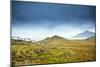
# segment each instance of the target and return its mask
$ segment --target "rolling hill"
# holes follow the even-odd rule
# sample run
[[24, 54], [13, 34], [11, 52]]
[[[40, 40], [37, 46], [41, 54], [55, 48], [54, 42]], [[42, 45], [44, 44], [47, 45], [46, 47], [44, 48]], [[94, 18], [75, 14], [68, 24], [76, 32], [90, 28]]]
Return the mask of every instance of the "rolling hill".
[[42, 43], [53, 44], [60, 44], [65, 43], [69, 40], [67, 39], [57, 35], [53, 35], [55, 36], [45, 38], [44, 40], [38, 41]]
[[14, 66], [15, 67], [15, 66], [18, 67], [22, 65], [37, 64], [47, 64], [62, 63], [78, 62], [91, 61], [95, 61], [96, 57], [96, 52], [95, 54], [96, 50], [95, 52], [96, 49], [95, 46], [96, 48], [95, 44], [96, 46], [95, 40], [90, 40], [94, 38], [94, 37], [89, 38], [89, 40], [85, 39], [87, 40], [69, 40], [65, 38], [61, 37], [57, 35], [54, 36], [45, 38], [46, 39], [37, 42], [37, 43], [25, 41], [17, 41], [11, 40], [12, 56], [12, 63]]
[[88, 40], [95, 40], [96, 38], [96, 36], [92, 36], [88, 38], [86, 39]]

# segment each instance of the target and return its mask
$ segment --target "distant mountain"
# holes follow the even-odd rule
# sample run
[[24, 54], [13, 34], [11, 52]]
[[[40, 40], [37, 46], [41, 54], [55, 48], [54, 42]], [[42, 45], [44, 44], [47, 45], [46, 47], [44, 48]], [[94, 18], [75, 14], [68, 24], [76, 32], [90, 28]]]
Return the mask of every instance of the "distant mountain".
[[64, 40], [66, 39], [62, 37], [57, 35], [53, 35], [55, 36], [49, 37], [49, 39], [55, 39], [58, 40], [56, 39]]
[[81, 33], [80, 33], [73, 37], [73, 38], [80, 39], [85, 39], [90, 37], [95, 36], [95, 33], [90, 31], [85, 31]]
[[61, 44], [68, 41], [68, 39], [62, 37], [57, 35], [53, 35], [55, 36], [44, 38], [46, 39], [39, 41], [42, 43], [55, 44]]
[[68, 40], [60, 36], [56, 35], [53, 35], [55, 36], [45, 38], [44, 40], [46, 41], [50, 40], [48, 41], [61, 41], [64, 40], [62, 41]]

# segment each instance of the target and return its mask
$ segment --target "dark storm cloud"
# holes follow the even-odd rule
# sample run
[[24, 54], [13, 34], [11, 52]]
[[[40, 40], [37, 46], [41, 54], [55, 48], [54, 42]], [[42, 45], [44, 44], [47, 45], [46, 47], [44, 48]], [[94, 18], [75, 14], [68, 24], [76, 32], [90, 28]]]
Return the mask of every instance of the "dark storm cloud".
[[56, 26], [62, 24], [73, 24], [74, 26], [74, 23], [77, 27], [79, 25], [88, 23], [87, 21], [92, 21], [90, 22], [89, 23], [96, 24], [95, 23], [95, 18], [96, 16], [95, 11], [96, 7], [94, 6], [89, 6], [73, 5], [57, 4], [44, 3], [34, 2], [25, 2], [13, 1], [12, 4], [12, 24], [18, 26], [16, 25], [27, 24], [25, 25], [29, 24], [27, 25], [37, 26], [35, 25], [40, 26], [44, 26], [45, 24], [49, 25], [48, 24], [52, 26]]
[[96, 16], [96, 7], [94, 6], [79, 5], [65, 4], [60, 4], [48, 3], [34, 2], [16, 1], [12, 1], [11, 22], [12, 26], [12, 36], [17, 36], [25, 38], [30, 38], [34, 40], [41, 40], [47, 37], [52, 36], [56, 34], [57, 35], [59, 35], [66, 38], [70, 38], [70, 37], [74, 36], [79, 33], [87, 30], [95, 32]]

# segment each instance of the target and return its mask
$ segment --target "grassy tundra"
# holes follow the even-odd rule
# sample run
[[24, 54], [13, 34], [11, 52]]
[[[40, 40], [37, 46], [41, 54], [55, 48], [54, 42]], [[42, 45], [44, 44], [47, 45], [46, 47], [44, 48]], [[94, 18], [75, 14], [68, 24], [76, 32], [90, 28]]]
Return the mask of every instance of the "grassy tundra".
[[12, 47], [11, 45], [12, 53], [12, 65], [27, 65], [34, 64], [32, 65], [39, 64], [46, 64], [61, 63], [79, 62], [90, 61], [94, 61], [96, 60], [96, 56], [95, 52], [96, 48], [95, 45], [96, 47], [95, 39], [79, 40], [69, 40], [59, 37], [53, 37], [51, 38], [47, 38], [41, 41], [36, 43], [32, 43], [30, 42], [31, 43], [24, 42], [24, 43], [23, 45], [22, 41], [16, 41], [16, 44], [12, 39]]

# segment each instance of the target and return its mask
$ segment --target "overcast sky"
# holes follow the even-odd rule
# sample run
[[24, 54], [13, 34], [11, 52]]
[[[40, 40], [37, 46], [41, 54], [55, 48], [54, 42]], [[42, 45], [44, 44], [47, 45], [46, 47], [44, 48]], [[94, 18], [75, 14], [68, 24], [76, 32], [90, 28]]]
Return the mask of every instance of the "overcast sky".
[[95, 32], [93, 31], [95, 31], [96, 15], [96, 7], [94, 6], [86, 6], [76, 5], [60, 4], [41, 3], [37, 2], [25, 2], [19, 1], [15, 1], [13, 2], [12, 3], [12, 15], [11, 19], [12, 29], [12, 36], [17, 36], [25, 38], [30, 38], [34, 40], [41, 40], [47, 37], [54, 36], [52, 35], [57, 35], [67, 38], [69, 38], [76, 35], [77, 34], [87, 30]]

